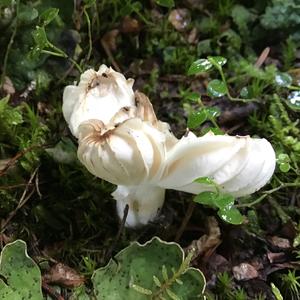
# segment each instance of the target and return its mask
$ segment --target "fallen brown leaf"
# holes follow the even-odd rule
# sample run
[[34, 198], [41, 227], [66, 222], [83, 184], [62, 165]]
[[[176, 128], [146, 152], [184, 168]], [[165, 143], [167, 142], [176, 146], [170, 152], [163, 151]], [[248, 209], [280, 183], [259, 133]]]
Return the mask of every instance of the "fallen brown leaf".
[[45, 274], [43, 276], [43, 281], [48, 284], [57, 284], [68, 288], [72, 288], [77, 287], [83, 284], [84, 282], [84, 276], [83, 276], [78, 273], [73, 269], [61, 263], [57, 263]]

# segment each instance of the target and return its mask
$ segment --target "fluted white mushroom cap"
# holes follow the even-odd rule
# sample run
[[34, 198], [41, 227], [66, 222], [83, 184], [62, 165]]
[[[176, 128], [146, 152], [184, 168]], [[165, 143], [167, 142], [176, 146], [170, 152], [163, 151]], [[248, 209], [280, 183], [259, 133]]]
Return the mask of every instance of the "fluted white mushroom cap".
[[105, 65], [101, 65], [98, 71], [91, 69], [87, 70], [81, 75], [79, 85], [70, 85], [65, 88], [63, 96], [63, 114], [73, 135], [78, 137], [78, 127], [83, 122], [92, 119], [96, 119], [101, 121], [105, 124], [109, 123], [112, 117], [123, 107], [133, 107], [135, 104], [134, 97], [134, 93], [132, 88], [134, 80], [132, 79], [126, 79], [123, 74], [117, 72]]
[[218, 186], [221, 191], [238, 197], [251, 194], [263, 187], [270, 179], [275, 169], [276, 161], [274, 150], [269, 142], [264, 139], [255, 139], [248, 136], [241, 136], [215, 135], [211, 132], [202, 137], [197, 137], [191, 132], [187, 137], [183, 137], [167, 154], [164, 164], [164, 169], [162, 177], [158, 184], [161, 187], [179, 190], [195, 194], [213, 189], [210, 185], [206, 185], [194, 182], [197, 178], [208, 177], [212, 179]]
[[149, 122], [145, 122], [138, 118], [131, 118], [112, 128], [106, 128], [101, 121], [95, 120], [90, 120], [79, 125], [79, 139], [78, 158], [87, 168], [91, 173], [98, 177], [118, 185], [126, 185], [131, 186], [145, 183], [149, 184], [159, 176], [162, 170], [163, 161], [165, 157], [165, 135], [154, 127]]

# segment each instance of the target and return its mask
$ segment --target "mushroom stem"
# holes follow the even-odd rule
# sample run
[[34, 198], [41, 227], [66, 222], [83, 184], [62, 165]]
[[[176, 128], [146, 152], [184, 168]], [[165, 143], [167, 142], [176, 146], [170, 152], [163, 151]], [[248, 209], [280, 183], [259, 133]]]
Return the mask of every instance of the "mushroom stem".
[[111, 194], [117, 202], [117, 212], [120, 218], [122, 217], [126, 203], [129, 207], [128, 215], [126, 221], [126, 226], [131, 227], [135, 227], [146, 224], [154, 219], [163, 205], [165, 196], [165, 189], [156, 186], [148, 185], [130, 186], [118, 185], [116, 190]]

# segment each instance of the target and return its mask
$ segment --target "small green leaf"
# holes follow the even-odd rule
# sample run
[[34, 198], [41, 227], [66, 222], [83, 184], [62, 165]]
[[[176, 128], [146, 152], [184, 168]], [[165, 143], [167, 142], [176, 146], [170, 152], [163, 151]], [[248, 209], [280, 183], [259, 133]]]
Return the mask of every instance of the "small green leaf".
[[285, 153], [281, 153], [279, 154], [277, 160], [278, 158], [278, 161], [282, 163], [283, 162], [290, 162], [290, 157]]
[[203, 129], [202, 132], [203, 135], [208, 134], [206, 133], [211, 132], [215, 134], [216, 135], [224, 135], [224, 133], [221, 129], [214, 127], [207, 127]]
[[212, 64], [216, 67], [218, 68], [221, 67], [226, 64], [227, 60], [227, 59], [221, 56], [208, 56], [208, 58], [207, 58], [211, 64]]
[[34, 8], [30, 6], [26, 5], [20, 5], [20, 11], [18, 15], [18, 19], [23, 22], [29, 23], [38, 17], [38, 11]]
[[181, 300], [178, 296], [169, 289], [167, 287], [166, 292], [171, 299], [174, 300]]
[[174, 0], [155, 0], [155, 2], [157, 5], [169, 8], [171, 8], [175, 6], [175, 4]]
[[251, 98], [250, 97], [249, 89], [247, 87], [243, 87], [240, 92], [240, 96], [245, 99]]
[[287, 102], [286, 103], [290, 109], [296, 112], [300, 112], [300, 91], [292, 91], [288, 96], [288, 97], [285, 102]]
[[187, 75], [193, 75], [198, 74], [204, 72], [206, 72], [211, 69], [213, 65], [212, 64], [208, 59], [199, 59], [195, 61], [191, 64], [191, 65], [188, 70]]
[[158, 276], [157, 278], [154, 274], [153, 276], [153, 280], [157, 287], [161, 287], [162, 284], [161, 283], [159, 279], [158, 280]]
[[184, 98], [193, 102], [198, 102], [201, 98], [199, 94], [199, 93], [194, 92], [190, 92], [186, 94], [185, 94]]
[[208, 192], [203, 192], [199, 194], [193, 198], [193, 201], [200, 204], [207, 205], [213, 207], [217, 207], [215, 202], [218, 197], [218, 194], [214, 192], [210, 192], [206, 191]]
[[215, 185], [215, 182], [213, 181], [214, 180], [208, 177], [199, 177], [201, 178], [196, 178], [198, 179], [194, 180], [194, 182], [202, 184], [213, 185]]
[[284, 73], [278, 72], [275, 77], [275, 82], [278, 86], [283, 87], [287, 87], [291, 85], [292, 83], [292, 78], [288, 73]]
[[237, 208], [233, 207], [226, 207], [224, 208], [219, 210], [218, 213], [219, 217], [226, 222], [231, 224], [238, 225], [242, 223], [244, 219], [243, 217]]
[[218, 117], [219, 115], [220, 117], [220, 109], [216, 107], [208, 107], [204, 110], [206, 110], [207, 118], [210, 119], [214, 119]]
[[165, 265], [163, 265], [162, 268], [162, 276], [165, 281], [168, 281], [169, 277], [168, 278], [168, 273]]
[[37, 51], [38, 50], [40, 50], [40, 51], [47, 47], [48, 43], [47, 35], [46, 34], [45, 29], [44, 27], [36, 26], [36, 29], [32, 32], [33, 38], [35, 42], [38, 47]]
[[193, 129], [197, 127], [203, 123], [207, 120], [207, 116], [205, 108], [204, 110], [192, 112], [188, 117], [187, 123], [187, 127]]
[[279, 168], [281, 172], [286, 173], [290, 170], [290, 166], [291, 167], [289, 163], [285, 162], [283, 162], [279, 164]]
[[227, 88], [226, 84], [222, 81], [217, 79], [213, 79], [215, 80], [210, 81], [207, 87], [207, 90], [208, 94], [212, 97], [220, 97], [226, 94], [227, 92]]
[[274, 295], [276, 299], [277, 300], [283, 300], [283, 296], [281, 295], [280, 290], [276, 287], [274, 283], [271, 283], [271, 286], [272, 292]]
[[220, 209], [225, 209], [232, 206], [234, 203], [235, 199], [232, 195], [224, 194], [220, 194], [215, 201], [216, 206]]
[[59, 9], [55, 8], [50, 8], [46, 10], [40, 15], [40, 19], [44, 26], [48, 25], [53, 20], [56, 18], [59, 12]]

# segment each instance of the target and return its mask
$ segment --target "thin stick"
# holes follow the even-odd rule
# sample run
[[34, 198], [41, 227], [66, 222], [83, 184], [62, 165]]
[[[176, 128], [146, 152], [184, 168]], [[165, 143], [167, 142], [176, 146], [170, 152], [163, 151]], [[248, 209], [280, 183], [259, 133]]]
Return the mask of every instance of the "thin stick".
[[129, 205], [127, 203], [124, 209], [123, 216], [121, 223], [116, 237], [112, 245], [107, 253], [107, 258], [110, 258], [112, 253], [114, 250], [118, 241], [119, 241], [121, 235], [125, 226], [126, 221], [128, 214], [129, 209]]
[[8, 216], [2, 223], [1, 226], [1, 230], [0, 234], [2, 234], [9, 223], [16, 214], [20, 208], [22, 208], [30, 198], [35, 191], [35, 188], [27, 195], [29, 188], [32, 185], [34, 177], [35, 177], [39, 168], [38, 166], [31, 175], [31, 176], [25, 188], [17, 206]]
[[189, 204], [187, 211], [179, 229], [175, 237], [175, 242], [178, 242], [180, 239], [191, 217], [196, 206], [196, 203], [193, 201], [192, 200]]

